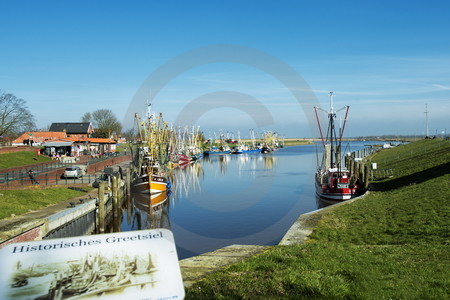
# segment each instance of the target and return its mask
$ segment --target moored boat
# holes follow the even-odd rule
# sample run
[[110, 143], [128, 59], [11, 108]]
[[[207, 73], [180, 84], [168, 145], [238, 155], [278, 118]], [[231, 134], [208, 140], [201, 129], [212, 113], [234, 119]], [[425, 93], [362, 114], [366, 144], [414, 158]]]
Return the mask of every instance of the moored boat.
[[[326, 136], [323, 135], [317, 111], [320, 109], [315, 107], [315, 111], [322, 142], [324, 149], [322, 161], [315, 174], [316, 190], [316, 194], [321, 198], [336, 201], [341, 201], [350, 199], [363, 193], [364, 189], [359, 184], [357, 178], [344, 166], [341, 150], [342, 139], [349, 110], [349, 106], [345, 106], [337, 111], [333, 110], [333, 92], [330, 92], [330, 109], [327, 113], [328, 117], [328, 126]], [[336, 113], [345, 110], [345, 115], [342, 127], [337, 130], [335, 126]]]
[[231, 154], [231, 149], [228, 147], [230, 146], [224, 145], [226, 146], [215, 147], [217, 146], [210, 147], [212, 148], [208, 151], [206, 151], [205, 150], [204, 155], [218, 155]]
[[145, 173], [136, 179], [133, 184], [133, 192], [138, 193], [151, 194], [155, 194], [165, 192], [170, 188], [170, 181], [166, 177], [158, 175], [151, 174], [151, 179], [149, 183], [149, 173]]
[[161, 113], [156, 121], [149, 111], [148, 116], [146, 121], [140, 121], [137, 115], [135, 117], [139, 132], [139, 139], [135, 146], [136, 153], [133, 159], [133, 163], [135, 166], [136, 172], [133, 183], [133, 192], [149, 194], [154, 194], [164, 192], [170, 189], [170, 182], [167, 175], [168, 163], [168, 140], [169, 136], [166, 123], [162, 119]]
[[264, 154], [269, 153], [273, 150], [269, 148], [270, 147], [264, 146], [262, 147], [260, 152]]
[[234, 147], [236, 148], [232, 149], [231, 153], [234, 154], [243, 154], [244, 152], [244, 150], [243, 149], [239, 147]]
[[253, 149], [245, 150], [243, 151], [244, 155], [246, 153], [261, 153], [261, 148], [256, 148], [258, 149]]
[[231, 150], [227, 150], [223, 151], [206, 151], [205, 150], [204, 155], [223, 155], [230, 154], [231, 152]]

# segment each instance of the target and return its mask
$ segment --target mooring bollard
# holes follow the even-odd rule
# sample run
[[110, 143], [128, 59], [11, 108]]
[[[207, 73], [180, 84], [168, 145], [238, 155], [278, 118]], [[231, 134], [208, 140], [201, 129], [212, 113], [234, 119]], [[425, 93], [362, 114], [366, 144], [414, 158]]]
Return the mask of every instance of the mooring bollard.
[[99, 185], [99, 189], [98, 191], [99, 195], [98, 212], [98, 227], [99, 233], [104, 233], [105, 231], [105, 220], [106, 216], [105, 199], [105, 182], [101, 182]]

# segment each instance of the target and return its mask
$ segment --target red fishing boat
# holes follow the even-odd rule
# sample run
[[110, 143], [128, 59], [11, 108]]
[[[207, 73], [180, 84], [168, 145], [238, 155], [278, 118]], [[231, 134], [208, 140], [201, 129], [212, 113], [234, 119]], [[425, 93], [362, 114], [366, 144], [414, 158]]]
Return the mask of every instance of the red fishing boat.
[[[318, 167], [315, 177], [316, 185], [316, 193], [318, 197], [324, 200], [329, 200], [340, 201], [347, 200], [362, 194], [364, 190], [358, 183], [355, 176], [352, 175], [350, 171], [346, 169], [341, 151], [342, 139], [350, 106], [346, 106], [336, 111], [333, 108], [333, 92], [330, 92], [330, 109], [327, 113], [328, 117], [328, 126], [326, 136], [323, 135], [321, 126], [318, 115], [318, 110], [323, 110], [317, 107], [314, 107], [321, 137], [322, 144], [324, 148], [322, 160]], [[336, 127], [335, 120], [338, 112], [345, 111], [345, 115], [341, 129]]]

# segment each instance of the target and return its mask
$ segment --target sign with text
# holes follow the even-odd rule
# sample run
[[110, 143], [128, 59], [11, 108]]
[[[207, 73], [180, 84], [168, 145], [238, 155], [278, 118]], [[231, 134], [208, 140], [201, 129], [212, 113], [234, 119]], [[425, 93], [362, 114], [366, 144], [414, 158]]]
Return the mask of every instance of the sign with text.
[[87, 236], [11, 244], [0, 249], [0, 299], [69, 299], [78, 298], [87, 299], [91, 298], [124, 299], [184, 299], [184, 289], [174, 241], [172, 231], [165, 229], [146, 230]]

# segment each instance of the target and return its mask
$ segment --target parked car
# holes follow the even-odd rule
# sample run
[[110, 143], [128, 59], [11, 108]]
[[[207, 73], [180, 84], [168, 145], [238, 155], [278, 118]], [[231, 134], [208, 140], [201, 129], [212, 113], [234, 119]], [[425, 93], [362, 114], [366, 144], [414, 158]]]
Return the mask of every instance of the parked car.
[[66, 178], [78, 178], [83, 176], [83, 173], [80, 167], [67, 167], [64, 172], [63, 177]]

